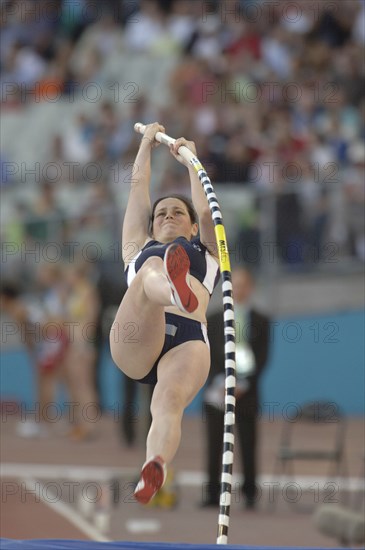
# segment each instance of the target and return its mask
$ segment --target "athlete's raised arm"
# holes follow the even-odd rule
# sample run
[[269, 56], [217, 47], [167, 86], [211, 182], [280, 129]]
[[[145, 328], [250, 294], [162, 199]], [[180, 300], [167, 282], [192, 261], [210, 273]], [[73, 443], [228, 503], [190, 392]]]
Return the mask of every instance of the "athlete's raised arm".
[[127, 264], [127, 259], [131, 259], [131, 247], [138, 249], [142, 248], [149, 235], [148, 231], [151, 215], [150, 187], [151, 169], [151, 149], [159, 144], [154, 138], [158, 131], [165, 132], [164, 127], [157, 123], [147, 125], [146, 130], [141, 140], [140, 147], [135, 159], [132, 174], [133, 173], [128, 201], [123, 223], [122, 238], [123, 259]]
[[196, 156], [196, 149], [194, 141], [188, 141], [182, 137], [176, 140], [174, 144], [169, 148], [174, 157], [188, 168], [191, 186], [191, 196], [193, 204], [198, 216], [199, 222], [199, 226], [200, 240], [207, 248], [213, 256], [218, 257], [214, 226], [209, 207], [203, 188], [199, 180], [199, 178], [194, 168], [182, 157], [178, 153], [178, 149], [183, 145], [192, 151]]

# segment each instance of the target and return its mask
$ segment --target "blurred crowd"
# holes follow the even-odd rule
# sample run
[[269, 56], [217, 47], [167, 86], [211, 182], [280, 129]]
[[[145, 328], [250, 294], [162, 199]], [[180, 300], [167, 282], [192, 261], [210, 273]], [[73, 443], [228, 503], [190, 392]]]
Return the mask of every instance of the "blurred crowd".
[[[222, 200], [231, 193], [235, 215], [227, 218], [227, 225], [234, 224], [232, 247], [234, 259], [261, 267], [257, 250], [265, 238], [278, 244], [280, 261], [289, 265], [320, 261], [324, 254], [329, 263], [338, 261], [338, 250], [359, 262], [365, 259], [364, 218], [365, 194], [365, 114], [364, 83], [365, 3], [360, 0], [295, 0], [134, 0], [1, 0], [0, 66], [1, 112], [20, 113], [49, 102], [80, 97], [80, 90], [93, 83], [111, 93], [93, 104], [93, 111], [74, 110], [73, 122], [66, 130], [55, 127], [45, 138], [48, 144], [47, 158], [38, 159], [53, 166], [37, 179], [32, 199], [23, 190], [24, 183], [8, 167], [11, 162], [4, 134], [0, 151], [1, 183], [3, 194], [14, 191], [11, 216], [1, 226], [4, 273], [21, 284], [2, 288], [2, 306], [17, 322], [48, 327], [45, 338], [26, 342], [38, 374], [40, 404], [52, 402], [57, 382], [65, 383], [72, 402], [99, 404], [97, 369], [100, 339], [109, 331], [102, 328], [106, 310], [119, 304], [124, 289], [120, 245], [120, 229], [126, 196], [119, 189], [127, 189], [140, 138], [133, 130], [134, 122], [161, 121], [170, 136], [194, 139], [199, 156], [214, 184], [219, 185]], [[157, 101], [136, 77], [136, 88], [124, 88], [123, 109], [116, 99], [115, 79], [104, 69], [112, 58], [118, 63], [118, 57], [148, 58], [152, 64], [173, 60], [165, 81], [158, 82], [165, 100]], [[153, 182], [153, 196], [190, 190], [183, 170], [162, 147], [156, 151], [159, 179]], [[75, 440], [89, 439], [92, 424], [76, 411], [68, 435]], [[34, 289], [31, 308], [21, 291]], [[67, 327], [52, 336], [52, 327]], [[133, 84], [128, 74], [124, 81]]]
[[[140, 138], [133, 131], [134, 122], [162, 121], [171, 136], [187, 136], [196, 142], [198, 154], [213, 182], [248, 190], [254, 198], [249, 207], [237, 213], [234, 242], [259, 245], [262, 233], [268, 225], [267, 214], [274, 216], [274, 240], [279, 244], [283, 263], [305, 263], [305, 245], [323, 252], [326, 240], [337, 243], [348, 255], [363, 261], [365, 257], [364, 225], [365, 103], [363, 92], [364, 71], [363, 54], [365, 39], [365, 4], [360, 0], [334, 1], [240, 0], [215, 1], [193, 0], [104, 0], [100, 4], [87, 0], [2, 0], [1, 5], [1, 107], [3, 111], [18, 111], [53, 98], [75, 97], [88, 82], [107, 88], [113, 82], [104, 69], [111, 57], [142, 55], [154, 61], [173, 59], [175, 64], [160, 89], [167, 88], [169, 101], [161, 106], [152, 100], [147, 89], [136, 88], [126, 110], [120, 110], [116, 101], [104, 99], [95, 103], [93, 113], [76, 112], [73, 125], [65, 132], [54, 131], [49, 140], [48, 162], [56, 163], [62, 169], [62, 186], [40, 178], [35, 201], [18, 200], [13, 219], [2, 231], [4, 239], [19, 246], [25, 241], [68, 242], [76, 237], [79, 243], [99, 243], [100, 248], [113, 256], [124, 202], [116, 207], [118, 183], [131, 180], [131, 166]], [[156, 195], [189, 189], [180, 166], [166, 155], [159, 153], [160, 179], [153, 184]], [[8, 188], [16, 184], [16, 178], [3, 169], [8, 154], [4, 148], [1, 152], [3, 184]], [[87, 187], [87, 201], [71, 200], [73, 193], [62, 195], [63, 189]], [[291, 244], [302, 251], [291, 258], [287, 251]], [[83, 167], [91, 163], [96, 169], [89, 178]], [[266, 198], [274, 194], [274, 211]], [[77, 166], [70, 172], [70, 163]]]
[[99, 418], [100, 408], [97, 373], [98, 346], [100, 331], [100, 298], [90, 264], [81, 258], [76, 258], [72, 264], [42, 262], [38, 267], [33, 294], [25, 293], [15, 281], [3, 281], [1, 287], [1, 312], [5, 318], [6, 334], [17, 333], [28, 354], [34, 377], [36, 392], [36, 410], [18, 424], [18, 434], [25, 437], [48, 436], [56, 429], [60, 429], [58, 405], [60, 387], [66, 390], [68, 403], [72, 405], [67, 413], [62, 416], [68, 422], [63, 422], [61, 427], [72, 441], [82, 441], [94, 436], [95, 420]]

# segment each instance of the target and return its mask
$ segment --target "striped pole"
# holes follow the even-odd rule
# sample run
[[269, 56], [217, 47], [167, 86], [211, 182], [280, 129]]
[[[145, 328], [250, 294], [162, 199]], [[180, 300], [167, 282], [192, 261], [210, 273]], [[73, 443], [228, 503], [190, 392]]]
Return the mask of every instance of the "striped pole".
[[[204, 189], [213, 219], [218, 250], [222, 284], [224, 315], [225, 368], [225, 404], [221, 486], [219, 515], [218, 519], [217, 544], [223, 545], [228, 543], [228, 534], [232, 486], [232, 477], [234, 450], [235, 398], [234, 394], [236, 381], [234, 306], [232, 294], [231, 271], [227, 240], [221, 212], [216, 195], [210, 180], [204, 168], [197, 157], [186, 146], [181, 146], [177, 152], [193, 166]], [[176, 140], [161, 132], [157, 132], [155, 138], [158, 142], [168, 145], [174, 144]], [[143, 134], [146, 127], [140, 123], [135, 123], [134, 130]]]

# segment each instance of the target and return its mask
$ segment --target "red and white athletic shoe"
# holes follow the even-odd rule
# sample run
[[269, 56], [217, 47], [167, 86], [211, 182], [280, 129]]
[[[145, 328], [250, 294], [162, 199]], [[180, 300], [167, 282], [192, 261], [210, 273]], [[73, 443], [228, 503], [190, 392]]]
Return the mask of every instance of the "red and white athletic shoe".
[[142, 504], [148, 504], [164, 483], [166, 478], [166, 464], [160, 456], [155, 456], [149, 460], [143, 465], [140, 479], [135, 489], [134, 494], [135, 499]]
[[191, 313], [196, 310], [199, 304], [197, 298], [188, 283], [188, 275], [190, 267], [190, 260], [184, 248], [180, 244], [172, 243], [166, 250], [164, 257], [164, 262], [165, 270], [172, 292], [172, 299], [180, 310], [187, 313]]

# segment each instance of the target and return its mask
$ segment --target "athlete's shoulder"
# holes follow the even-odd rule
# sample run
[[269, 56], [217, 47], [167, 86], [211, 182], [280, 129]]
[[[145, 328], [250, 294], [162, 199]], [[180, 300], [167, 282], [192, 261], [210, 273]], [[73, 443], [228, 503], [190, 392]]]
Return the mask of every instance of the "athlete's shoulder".
[[205, 245], [200, 241], [199, 237], [194, 237], [194, 238], [190, 240], [190, 243], [193, 248], [200, 252], [204, 252], [206, 249]]
[[162, 245], [160, 242], [150, 238], [148, 238], [143, 245], [141, 250], [155, 246]]

